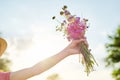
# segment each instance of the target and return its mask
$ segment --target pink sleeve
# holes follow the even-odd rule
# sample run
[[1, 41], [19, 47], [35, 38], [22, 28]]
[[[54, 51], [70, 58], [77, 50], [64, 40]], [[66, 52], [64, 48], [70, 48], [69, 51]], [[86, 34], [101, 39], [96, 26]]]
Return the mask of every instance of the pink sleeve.
[[10, 80], [10, 72], [0, 72], [0, 80]]

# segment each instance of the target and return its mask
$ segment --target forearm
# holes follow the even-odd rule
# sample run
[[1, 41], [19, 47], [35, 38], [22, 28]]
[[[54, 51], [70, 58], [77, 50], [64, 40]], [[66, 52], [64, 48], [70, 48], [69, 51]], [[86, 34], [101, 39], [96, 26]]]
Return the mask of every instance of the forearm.
[[33, 66], [29, 68], [24, 69], [14, 72], [11, 73], [10, 80], [25, 80], [34, 76], [42, 73], [49, 69], [55, 65], [66, 57], [68, 56], [67, 52], [61, 52], [57, 54], [50, 57], [46, 59], [41, 61]]
[[64, 59], [64, 58], [68, 56], [68, 54], [64, 52], [61, 52], [48, 58], [44, 60], [43, 60], [32, 67], [33, 71], [34, 71], [34, 75], [36, 75], [41, 73], [49, 69], [54, 66], [59, 62]]

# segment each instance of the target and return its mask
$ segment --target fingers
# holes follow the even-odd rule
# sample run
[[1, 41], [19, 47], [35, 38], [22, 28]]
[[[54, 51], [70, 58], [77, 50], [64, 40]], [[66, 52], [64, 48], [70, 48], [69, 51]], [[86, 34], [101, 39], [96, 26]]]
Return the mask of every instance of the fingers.
[[73, 40], [73, 42], [77, 44], [82, 42], [86, 42], [87, 43], [86, 39], [81, 39], [77, 40]]
[[74, 45], [75, 44], [79, 44], [83, 43], [88, 47], [89, 46], [87, 41], [84, 37], [83, 39], [75, 40], [73, 40]]
[[89, 45], [86, 39], [84, 42], [87, 47], [89, 47]]

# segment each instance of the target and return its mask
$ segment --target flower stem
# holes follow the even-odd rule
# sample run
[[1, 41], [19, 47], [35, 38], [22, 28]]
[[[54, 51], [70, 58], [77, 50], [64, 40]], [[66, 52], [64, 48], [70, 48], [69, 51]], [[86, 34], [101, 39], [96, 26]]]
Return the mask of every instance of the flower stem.
[[[83, 42], [80, 46], [81, 50], [81, 53], [83, 58], [82, 59], [84, 60], [83, 64], [85, 67], [85, 72], [87, 73], [87, 77], [88, 76], [90, 72], [94, 70], [93, 66], [94, 68], [94, 63], [96, 63], [98, 65], [93, 56], [90, 52], [87, 47]], [[80, 60], [80, 59], [79, 58], [79, 60]]]

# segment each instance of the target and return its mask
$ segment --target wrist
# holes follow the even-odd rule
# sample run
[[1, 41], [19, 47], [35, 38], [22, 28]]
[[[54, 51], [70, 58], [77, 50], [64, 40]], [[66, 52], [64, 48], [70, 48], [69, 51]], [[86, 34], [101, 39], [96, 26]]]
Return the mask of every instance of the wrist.
[[65, 56], [63, 57], [66, 57], [70, 56], [70, 51], [68, 50], [64, 50], [66, 49], [62, 50], [60, 53], [63, 55]]

